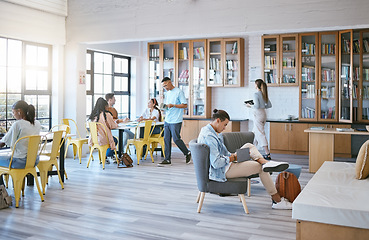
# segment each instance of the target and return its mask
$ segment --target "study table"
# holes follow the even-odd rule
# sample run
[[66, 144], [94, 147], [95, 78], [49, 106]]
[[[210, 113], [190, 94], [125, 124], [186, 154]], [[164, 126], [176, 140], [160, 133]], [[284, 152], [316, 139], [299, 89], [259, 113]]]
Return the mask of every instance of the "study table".
[[[123, 136], [124, 130], [131, 129], [129, 128], [134, 128], [138, 125], [142, 130], [145, 125], [144, 122], [139, 122], [141, 123], [135, 122], [129, 122], [127, 123], [122, 123], [118, 124], [118, 127], [111, 130], [119, 130], [119, 138], [118, 153], [119, 157], [121, 157], [123, 152]], [[156, 122], [156, 124], [155, 126], [163, 127], [164, 126], [164, 122]], [[154, 126], [154, 121], [153, 124]]]
[[[306, 129], [303, 131], [309, 134], [309, 172], [315, 173], [321, 166], [325, 161], [334, 161], [334, 134], [357, 135], [367, 135], [369, 138], [369, 132], [363, 131], [356, 131], [358, 130], [350, 131], [339, 131], [335, 128], [327, 128], [322, 130], [310, 129]], [[350, 147], [352, 146], [347, 146]]]

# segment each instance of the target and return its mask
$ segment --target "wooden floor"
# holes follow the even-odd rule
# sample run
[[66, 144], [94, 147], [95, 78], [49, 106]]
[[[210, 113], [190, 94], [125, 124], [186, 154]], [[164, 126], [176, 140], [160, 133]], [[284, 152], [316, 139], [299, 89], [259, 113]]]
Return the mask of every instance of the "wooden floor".
[[[183, 155], [175, 147], [171, 166], [157, 167], [157, 163], [161, 160], [160, 155], [155, 156], [155, 164], [150, 160], [140, 161], [140, 165], [128, 169], [116, 168], [116, 164], [107, 165], [104, 171], [96, 159], [87, 170], [87, 157], [80, 166], [77, 160], [66, 158], [66, 167], [69, 179], [65, 181], [65, 189], [61, 190], [57, 177], [51, 177], [46, 190], [45, 201], [41, 202], [36, 187], [28, 186], [25, 191], [25, 197], [21, 199], [19, 208], [11, 207], [7, 209], [0, 210], [0, 239], [138, 239], [273, 239], [295, 239], [295, 222], [291, 217], [291, 210], [272, 210], [271, 201], [261, 183], [253, 183], [251, 189], [251, 197], [246, 197], [246, 201], [251, 214], [246, 215], [237, 196], [221, 197], [211, 194], [206, 194], [201, 214], [196, 212], [197, 207], [196, 198], [198, 193], [193, 164], [186, 165]], [[291, 163], [302, 165], [302, 173], [299, 180], [303, 188], [311, 178], [313, 174], [308, 173], [308, 156], [283, 155], [273, 154], [273, 160], [286, 160]], [[15, 196], [10, 186], [8, 190], [10, 195]], [[277, 174], [272, 174], [274, 180]]]

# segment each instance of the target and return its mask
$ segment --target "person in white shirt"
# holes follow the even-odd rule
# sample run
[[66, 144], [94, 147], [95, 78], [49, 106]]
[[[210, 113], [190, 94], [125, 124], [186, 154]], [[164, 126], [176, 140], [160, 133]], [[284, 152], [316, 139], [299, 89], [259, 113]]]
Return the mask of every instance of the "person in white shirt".
[[[15, 103], [12, 107], [12, 111], [13, 115], [16, 120], [11, 127], [4, 137], [0, 141], [0, 147], [9, 146], [7, 147], [13, 148], [17, 140], [23, 137], [40, 134], [41, 126], [40, 122], [37, 120], [35, 120], [35, 107], [22, 100]], [[12, 161], [11, 168], [21, 169], [25, 168], [28, 148], [28, 142], [24, 141], [19, 141], [14, 152], [13, 159]], [[11, 156], [11, 152], [7, 151], [0, 154], [0, 166], [5, 167], [9, 167]], [[38, 158], [36, 161], [36, 166], [38, 163]]]
[[257, 90], [255, 94], [253, 99], [254, 105], [246, 104], [248, 108], [249, 107], [254, 108], [254, 127], [253, 131], [255, 134], [255, 143], [259, 145], [264, 148], [265, 153], [266, 154], [262, 156], [267, 160], [271, 160], [270, 151], [269, 151], [267, 139], [265, 133], [265, 127], [267, 115], [266, 114], [266, 109], [271, 108], [272, 105], [268, 97], [267, 84], [261, 79], [256, 79], [255, 82], [255, 87]]
[[158, 103], [156, 99], [154, 98], [153, 98], [148, 101], [148, 107], [144, 112], [140, 118], [139, 117], [138, 121], [150, 120], [154, 120], [156, 122], [160, 122], [161, 120], [161, 113], [159, 109], [158, 108]]

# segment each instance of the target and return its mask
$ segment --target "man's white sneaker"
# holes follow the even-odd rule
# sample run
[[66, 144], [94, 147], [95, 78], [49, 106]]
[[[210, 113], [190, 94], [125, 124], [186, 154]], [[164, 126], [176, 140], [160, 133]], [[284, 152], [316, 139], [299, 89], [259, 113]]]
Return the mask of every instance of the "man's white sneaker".
[[266, 172], [280, 172], [286, 170], [289, 166], [290, 165], [286, 162], [282, 162], [270, 161], [264, 164], [263, 165], [263, 171]]
[[280, 202], [276, 203], [273, 203], [272, 206], [273, 209], [290, 210], [292, 209], [292, 203], [291, 203], [286, 199], [282, 197]]

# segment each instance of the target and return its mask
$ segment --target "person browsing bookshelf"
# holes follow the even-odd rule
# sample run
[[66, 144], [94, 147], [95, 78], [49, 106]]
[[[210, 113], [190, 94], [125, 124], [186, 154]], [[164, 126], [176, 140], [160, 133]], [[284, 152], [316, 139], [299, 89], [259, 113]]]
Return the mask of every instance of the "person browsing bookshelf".
[[[237, 154], [229, 152], [224, 144], [223, 139], [219, 134], [224, 130], [229, 122], [230, 118], [226, 111], [214, 109], [211, 122], [209, 124], [202, 128], [198, 137], [198, 143], [206, 144], [210, 149], [210, 154], [209, 179], [220, 182], [225, 182], [231, 178], [247, 177], [258, 173], [262, 183], [272, 199], [272, 209], [292, 209], [292, 204], [286, 199], [282, 198], [279, 194], [271, 177], [269, 172], [277, 172], [282, 171], [288, 168], [289, 164], [285, 162], [268, 161], [264, 158], [253, 144], [247, 143], [240, 148], [249, 148], [251, 161], [247, 161], [237, 162]], [[241, 159], [245, 161], [250, 159]]]
[[165, 159], [157, 166], [170, 165], [171, 163], [171, 157], [172, 137], [174, 142], [186, 157], [186, 162], [188, 165], [191, 161], [191, 154], [190, 152], [181, 138], [180, 133], [182, 125], [184, 109], [187, 108], [187, 101], [183, 91], [177, 87], [173, 86], [171, 79], [168, 77], [164, 77], [161, 82], [164, 89], [164, 104], [168, 107], [165, 111], [164, 131], [165, 153]]
[[269, 152], [268, 142], [265, 133], [265, 127], [267, 115], [265, 110], [272, 107], [272, 105], [268, 97], [268, 92], [266, 83], [261, 79], [256, 79], [255, 82], [256, 93], [254, 93], [253, 100], [253, 105], [247, 102], [246, 106], [254, 109], [253, 113], [254, 117], [254, 126], [253, 131], [255, 134], [255, 144], [264, 148], [265, 154], [263, 157], [267, 160], [271, 160], [270, 151]]

